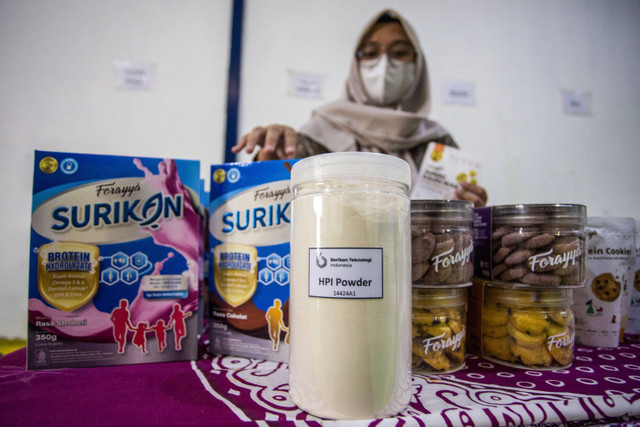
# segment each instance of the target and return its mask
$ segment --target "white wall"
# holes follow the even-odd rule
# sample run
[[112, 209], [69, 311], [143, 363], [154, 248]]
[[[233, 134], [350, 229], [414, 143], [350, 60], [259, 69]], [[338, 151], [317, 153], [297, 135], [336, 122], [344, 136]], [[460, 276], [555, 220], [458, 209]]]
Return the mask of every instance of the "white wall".
[[[390, 5], [406, 17], [416, 28], [427, 58], [433, 97], [431, 117], [447, 127], [462, 148], [485, 162], [482, 180], [488, 190], [490, 204], [533, 203], [579, 203], [587, 205], [589, 215], [626, 216], [640, 217], [640, 198], [637, 191], [640, 173], [637, 163], [640, 156], [640, 24], [640, 1], [577, 1], [443, 0], [349, 1], [327, 0], [320, 2], [273, 0], [248, 2], [244, 50], [241, 127], [244, 133], [254, 126], [276, 122], [299, 126], [307, 119], [312, 108], [340, 96], [359, 32], [372, 16]], [[325, 99], [315, 100], [287, 97], [287, 70], [323, 74], [325, 78]], [[449, 82], [474, 83], [476, 95], [476, 106], [444, 105], [443, 86]], [[567, 116], [562, 109], [562, 90], [591, 93], [592, 109], [590, 116]]]
[[[30, 220], [34, 149], [159, 157], [194, 158], [206, 165], [223, 162], [224, 148], [226, 95], [232, 0], [53, 0], [1, 0], [0, 5], [0, 145], [0, 179], [4, 203], [0, 203], [0, 224], [3, 242], [0, 246], [0, 336], [26, 337], [28, 265], [27, 261]], [[152, 92], [116, 90], [114, 60], [156, 64], [156, 80]]]
[[[414, 24], [427, 54], [433, 97], [432, 118], [447, 126], [463, 149], [485, 161], [483, 177], [492, 204], [565, 202], [584, 203], [591, 215], [640, 216], [640, 199], [638, 195], [640, 144], [640, 45], [640, 3], [635, 0], [602, 1], [420, 0], [322, 0], [245, 0], [245, 10], [240, 129], [244, 133], [254, 126], [276, 122], [299, 126], [308, 118], [312, 108], [340, 96], [357, 36], [370, 17], [391, 4]], [[5, 202], [0, 205], [3, 244], [0, 249], [0, 336], [26, 336], [27, 264], [33, 149], [201, 159], [205, 178], [209, 164], [223, 161], [227, 71], [232, 0], [51, 0], [1, 0], [0, 5], [0, 174]], [[158, 77], [153, 92], [126, 92], [115, 90], [114, 60], [156, 63]], [[324, 74], [324, 99], [312, 100], [287, 96], [288, 71]], [[441, 89], [446, 82], [469, 82], [475, 84], [476, 106], [445, 106]], [[563, 114], [561, 90], [590, 91], [593, 111], [586, 117]]]

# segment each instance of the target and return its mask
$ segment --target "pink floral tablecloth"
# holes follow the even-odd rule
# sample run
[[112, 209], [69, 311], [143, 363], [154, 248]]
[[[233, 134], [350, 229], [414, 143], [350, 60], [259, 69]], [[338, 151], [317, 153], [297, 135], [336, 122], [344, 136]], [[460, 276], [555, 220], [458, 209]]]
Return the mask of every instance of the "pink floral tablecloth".
[[288, 396], [288, 364], [208, 354], [203, 349], [197, 361], [107, 367], [36, 371], [25, 371], [25, 349], [0, 357], [0, 426], [33, 425], [46, 426], [109, 425], [234, 425], [243, 422], [261, 425], [346, 425], [469, 426], [617, 424], [640, 425], [640, 344], [629, 343], [614, 349], [578, 347], [574, 363], [569, 369], [557, 371], [533, 371], [502, 366], [468, 354], [465, 368], [454, 373], [431, 376], [413, 375], [413, 395], [409, 408], [397, 417], [383, 420], [337, 421], [321, 420], [297, 409]]

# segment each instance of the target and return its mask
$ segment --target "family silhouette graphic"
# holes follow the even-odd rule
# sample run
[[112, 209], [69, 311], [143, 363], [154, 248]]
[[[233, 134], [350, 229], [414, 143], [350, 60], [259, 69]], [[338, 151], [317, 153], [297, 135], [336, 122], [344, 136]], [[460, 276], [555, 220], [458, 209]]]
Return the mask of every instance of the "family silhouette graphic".
[[163, 352], [167, 345], [166, 337], [167, 331], [173, 328], [175, 340], [175, 350], [181, 350], [181, 344], [182, 340], [187, 334], [185, 319], [192, 315], [191, 311], [183, 312], [179, 303], [173, 304], [173, 309], [167, 324], [162, 319], [158, 319], [156, 323], [151, 326], [148, 321], [140, 321], [134, 326], [131, 322], [130, 317], [130, 313], [127, 300], [121, 299], [118, 307], [113, 310], [110, 319], [113, 324], [113, 333], [115, 341], [118, 343], [118, 353], [124, 353], [127, 341], [127, 334], [129, 331], [134, 332], [132, 343], [144, 354], [148, 354], [147, 345], [147, 333], [154, 332], [157, 341], [158, 351]]

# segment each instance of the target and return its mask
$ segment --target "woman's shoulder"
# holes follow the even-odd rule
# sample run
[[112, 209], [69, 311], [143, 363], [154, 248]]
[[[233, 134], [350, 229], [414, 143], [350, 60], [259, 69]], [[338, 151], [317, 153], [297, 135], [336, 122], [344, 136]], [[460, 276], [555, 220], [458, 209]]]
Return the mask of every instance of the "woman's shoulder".
[[301, 158], [308, 157], [314, 155], [328, 153], [329, 151], [326, 147], [315, 140], [309, 136], [302, 133], [298, 132], [298, 140], [296, 148], [296, 157]]

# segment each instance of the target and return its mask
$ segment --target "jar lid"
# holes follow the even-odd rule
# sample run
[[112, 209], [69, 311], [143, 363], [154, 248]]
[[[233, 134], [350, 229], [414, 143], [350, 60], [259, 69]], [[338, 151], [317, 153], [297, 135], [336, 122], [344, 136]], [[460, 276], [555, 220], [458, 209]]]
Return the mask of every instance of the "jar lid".
[[461, 221], [472, 221], [474, 210], [473, 202], [456, 200], [411, 200], [411, 215], [434, 220], [441, 219]]
[[291, 171], [291, 187], [307, 182], [319, 180], [344, 179], [377, 179], [394, 181], [407, 187], [411, 186], [411, 173], [409, 164], [400, 158], [387, 154], [364, 152], [341, 152], [337, 153], [329, 153], [317, 155], [302, 159], [294, 164]]
[[538, 222], [575, 223], [584, 225], [587, 217], [586, 206], [577, 204], [518, 204], [514, 205], [507, 205], [493, 206], [492, 213], [494, 222], [511, 223], [527, 223]]

